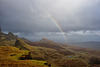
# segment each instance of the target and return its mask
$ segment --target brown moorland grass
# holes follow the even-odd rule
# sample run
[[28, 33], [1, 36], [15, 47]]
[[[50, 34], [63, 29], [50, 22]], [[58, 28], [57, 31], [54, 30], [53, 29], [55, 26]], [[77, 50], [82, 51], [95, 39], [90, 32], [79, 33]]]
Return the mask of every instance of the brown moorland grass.
[[19, 50], [19, 48], [8, 46], [0, 46], [0, 67], [47, 67], [47, 66], [43, 64], [47, 62], [46, 61], [42, 61], [32, 60], [18, 60], [19, 57], [28, 53], [30, 51], [24, 50]]

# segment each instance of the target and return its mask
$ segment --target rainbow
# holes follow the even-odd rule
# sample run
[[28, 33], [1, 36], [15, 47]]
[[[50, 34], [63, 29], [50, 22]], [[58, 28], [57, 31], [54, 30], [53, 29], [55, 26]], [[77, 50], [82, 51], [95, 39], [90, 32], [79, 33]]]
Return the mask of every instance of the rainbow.
[[67, 43], [68, 43], [66, 34], [65, 33], [62, 29], [58, 23], [55, 19], [56, 18], [52, 17], [53, 16], [48, 13], [47, 16], [48, 14], [48, 16], [54, 23], [60, 31], [62, 34], [66, 42]]
[[[53, 21], [51, 22], [55, 22], [54, 23], [60, 31], [62, 34], [66, 42], [67, 43], [68, 43], [67, 38], [65, 33], [60, 26], [54, 17], [50, 14], [44, 9], [42, 7], [40, 8], [44, 11], [42, 12], [45, 12], [48, 17]], [[31, 9], [32, 14], [33, 13], [33, 9], [34, 8], [30, 7]]]

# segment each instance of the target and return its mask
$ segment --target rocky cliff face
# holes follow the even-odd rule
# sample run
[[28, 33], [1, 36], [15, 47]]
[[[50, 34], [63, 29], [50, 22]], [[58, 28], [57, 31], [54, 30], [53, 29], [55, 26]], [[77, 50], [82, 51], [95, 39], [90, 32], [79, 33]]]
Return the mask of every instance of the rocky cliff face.
[[0, 29], [0, 45], [3, 45], [1, 46], [6, 45], [13, 45], [18, 37], [12, 33], [10, 32], [7, 34], [3, 33], [1, 29], [1, 26]]
[[1, 31], [1, 26], [0, 28], [0, 33]]

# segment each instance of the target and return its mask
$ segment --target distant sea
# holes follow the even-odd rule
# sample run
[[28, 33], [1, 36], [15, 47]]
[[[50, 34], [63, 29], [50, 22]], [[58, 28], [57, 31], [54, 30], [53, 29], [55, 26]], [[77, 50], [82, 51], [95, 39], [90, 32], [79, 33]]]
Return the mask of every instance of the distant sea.
[[76, 46], [87, 48], [90, 48], [100, 50], [100, 42], [79, 42], [75, 43], [70, 43], [71, 45]]

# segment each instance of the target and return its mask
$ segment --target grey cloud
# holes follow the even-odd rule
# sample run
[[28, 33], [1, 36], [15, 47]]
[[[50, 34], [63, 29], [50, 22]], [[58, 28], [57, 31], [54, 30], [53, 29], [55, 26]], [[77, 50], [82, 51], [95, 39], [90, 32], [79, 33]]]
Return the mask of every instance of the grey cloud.
[[[100, 29], [100, 18], [99, 20], [100, 14], [100, 1], [98, 0], [79, 0], [60, 0], [0, 0], [0, 27], [2, 27], [3, 31], [10, 31], [16, 33], [20, 33], [19, 36], [22, 37], [25, 35], [31, 35], [26, 37], [32, 39], [38, 38], [36, 39], [38, 40], [43, 37], [51, 38], [51, 39], [53, 38], [49, 36], [53, 36], [55, 35], [55, 38], [52, 39], [57, 39], [56, 37], [60, 37], [58, 38], [59, 40], [57, 41], [63, 40], [61, 33], [56, 33], [58, 32], [60, 32], [59, 28], [57, 28], [57, 27], [52, 20], [53, 19], [55, 19], [61, 27], [64, 32], [66, 32], [67, 35], [69, 33], [67, 32], [76, 31], [87, 31], [87, 30], [91, 31], [96, 30], [94, 31], [99, 31]], [[80, 38], [79, 36], [75, 35], [76, 37], [73, 39], [77, 38], [76, 39]], [[94, 39], [98, 36], [94, 35], [91, 39], [95, 38]], [[49, 13], [52, 17], [53, 18], [49, 17], [48, 16]], [[35, 32], [41, 32], [46, 34], [37, 33]], [[34, 37], [35, 38], [30, 37], [32, 34]], [[69, 38], [70, 40], [74, 40], [70, 37]], [[85, 38], [86, 40], [89, 38]], [[54, 32], [56, 32], [55, 33], [51, 33]], [[73, 35], [74, 36], [75, 32]], [[84, 32], [83, 34], [85, 34]], [[86, 35], [88, 37], [89, 35], [88, 36]]]
[[100, 1], [96, 0], [95, 1], [91, 0], [92, 1], [86, 0], [76, 0], [75, 2], [71, 0], [71, 1], [66, 0], [60, 1], [62, 0], [41, 0], [10, 0], [1, 0], [0, 3], [0, 20], [0, 24], [6, 32], [6, 30], [18, 32], [24, 31], [23, 32], [41, 32], [59, 32], [59, 31], [56, 26], [52, 21], [52, 19], [48, 17], [46, 12], [47, 12], [52, 15], [59, 24], [61, 27], [65, 32], [70, 31], [87, 30], [99, 30], [100, 28], [100, 18], [99, 20], [100, 14]]
[[100, 33], [99, 35], [100, 31], [92, 31], [94, 30], [90, 31], [88, 30], [86, 31], [82, 30], [80, 31], [72, 31], [68, 33], [67, 32], [67, 37], [70, 43], [71, 42], [89, 42], [87, 41], [91, 42], [94, 41], [99, 42], [100, 38]]
[[[68, 35], [66, 35], [67, 41], [68, 43], [73, 42], [86, 42], [91, 41], [89, 42], [94, 41], [99, 42], [100, 40], [100, 31], [91, 30], [93, 31], [86, 30], [88, 31], [80, 30], [82, 31], [72, 31], [64, 33]], [[66, 43], [66, 41], [62, 33], [60, 32], [41, 32], [27, 33], [23, 33], [17, 32], [19, 33], [15, 33], [13, 34], [20, 36], [18, 37], [23, 37], [28, 39], [32, 41], [38, 41], [43, 38], [47, 38], [54, 41], [62, 43]]]

